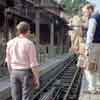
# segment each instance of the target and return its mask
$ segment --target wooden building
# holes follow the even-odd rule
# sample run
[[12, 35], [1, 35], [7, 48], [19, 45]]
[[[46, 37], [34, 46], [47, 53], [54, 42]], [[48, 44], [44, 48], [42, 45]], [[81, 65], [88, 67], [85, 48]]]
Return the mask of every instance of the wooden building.
[[[31, 33], [32, 33], [36, 34], [33, 36], [35, 37], [34, 40], [35, 41], [38, 52], [38, 54], [40, 57], [42, 53], [43, 59], [46, 58], [55, 56], [64, 52], [64, 46], [67, 53], [68, 47], [69, 49], [68, 35], [66, 34], [68, 30], [68, 28], [66, 20], [63, 18], [62, 13], [64, 12], [63, 9], [62, 5], [57, 4], [57, 3], [52, 0], [0, 0], [0, 37], [2, 41], [1, 40], [0, 44], [4, 44], [5, 43], [9, 40], [16, 36], [16, 24], [20, 22], [21, 21], [26, 21], [30, 23], [31, 27]], [[3, 48], [2, 46], [1, 48]]]

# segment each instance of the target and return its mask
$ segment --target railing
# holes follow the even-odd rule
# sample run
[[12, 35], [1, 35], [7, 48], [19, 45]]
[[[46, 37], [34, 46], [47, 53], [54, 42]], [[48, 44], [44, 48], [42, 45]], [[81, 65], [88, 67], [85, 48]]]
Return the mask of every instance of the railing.
[[12, 13], [17, 15], [21, 15], [24, 16], [25, 15], [25, 11], [22, 10], [22, 9], [15, 7], [16, 8], [12, 7], [14, 8], [7, 8], [6, 11], [8, 13]]
[[[40, 45], [39, 50], [39, 54], [38, 52], [39, 56], [39, 62], [41, 63], [45, 63], [49, 58], [56, 57], [63, 54], [64, 53], [62, 49], [62, 48], [55, 46], [54, 45], [51, 49], [50, 45]], [[52, 53], [52, 54], [51, 55], [51, 53]], [[52, 55], [53, 55], [53, 56], [52, 57]]]
[[33, 4], [34, 2], [34, 0], [25, 0], [28, 2]]
[[[17, 15], [18, 16], [22, 16], [20, 17], [26, 18], [30, 20], [32, 20], [32, 14], [29, 14], [32, 12], [28, 13], [27, 14], [26, 9], [18, 8], [16, 7], [12, 7], [14, 8], [7, 8], [6, 11], [7, 13], [11, 13]], [[27, 9], [27, 11], [28, 10], [30, 9]], [[30, 11], [28, 11], [28, 12], [29, 12]], [[30, 15], [31, 15], [31, 16], [30, 17]]]

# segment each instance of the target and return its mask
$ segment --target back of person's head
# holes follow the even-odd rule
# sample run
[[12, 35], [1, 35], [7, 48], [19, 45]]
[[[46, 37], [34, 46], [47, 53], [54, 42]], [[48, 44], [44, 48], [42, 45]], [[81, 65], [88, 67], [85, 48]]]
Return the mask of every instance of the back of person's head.
[[29, 30], [30, 32], [30, 26], [27, 22], [23, 21], [21, 21], [16, 27], [18, 33], [21, 34], [26, 34]]
[[87, 4], [82, 7], [82, 11], [84, 15], [85, 16], [89, 18], [90, 16], [91, 18], [91, 16], [94, 12], [94, 5], [90, 4]]
[[81, 24], [81, 20], [80, 16], [76, 15], [74, 17], [73, 15], [72, 21], [72, 25], [75, 26], [80, 26]]
[[92, 9], [90, 10], [94, 11], [94, 5], [90, 4], [87, 4], [82, 7], [82, 11], [85, 12], [87, 10]]

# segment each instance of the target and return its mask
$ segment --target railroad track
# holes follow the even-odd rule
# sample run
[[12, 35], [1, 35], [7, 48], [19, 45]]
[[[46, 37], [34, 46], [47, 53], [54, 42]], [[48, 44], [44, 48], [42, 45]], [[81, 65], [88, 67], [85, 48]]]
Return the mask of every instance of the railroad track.
[[[78, 69], [76, 66], [76, 56], [71, 56], [73, 57], [69, 57], [67, 60], [56, 66], [57, 67], [53, 69], [49, 72], [45, 74], [40, 77], [41, 81], [40, 79], [41, 83], [41, 88], [38, 90], [33, 92], [33, 100], [78, 100], [78, 98], [80, 91], [81, 81], [82, 73], [79, 67]], [[7, 99], [10, 100], [12, 99]]]
[[58, 71], [56, 72], [58, 73], [52, 74], [54, 76], [50, 79], [49, 77], [50, 80], [45, 84], [43, 88], [41, 88], [35, 95], [34, 93], [33, 100], [78, 100], [79, 93], [80, 91], [81, 81], [82, 73], [79, 67], [78, 69], [76, 66], [76, 57], [72, 57], [74, 58], [71, 58], [68, 60], [64, 62], [63, 62], [62, 66], [57, 69], [61, 69]]

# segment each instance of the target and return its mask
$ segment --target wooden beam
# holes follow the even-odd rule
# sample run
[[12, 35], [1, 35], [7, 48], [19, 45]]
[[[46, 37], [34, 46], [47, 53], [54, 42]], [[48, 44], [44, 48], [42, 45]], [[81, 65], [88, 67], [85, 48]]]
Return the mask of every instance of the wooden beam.
[[23, 12], [18, 9], [14, 8], [7, 8], [6, 11], [6, 13], [10, 14], [8, 13], [10, 13], [17, 16], [24, 18], [33, 22], [33, 19], [29, 16], [28, 16], [23, 13], [21, 13]]

